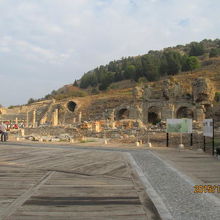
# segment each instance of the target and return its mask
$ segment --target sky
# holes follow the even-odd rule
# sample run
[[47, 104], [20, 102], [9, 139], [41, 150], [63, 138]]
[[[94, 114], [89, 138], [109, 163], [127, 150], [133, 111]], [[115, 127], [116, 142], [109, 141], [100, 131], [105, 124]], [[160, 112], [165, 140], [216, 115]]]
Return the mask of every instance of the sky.
[[5, 106], [21, 104], [25, 104], [31, 98], [40, 98], [66, 84], [73, 83], [75, 79], [79, 79], [84, 73], [96, 67], [124, 57], [133, 56], [144, 54], [151, 50], [159, 50], [163, 48], [205, 39], [213, 39], [220, 38], [220, 18], [219, 14], [220, 6], [220, 0], [97, 0], [0, 0], [0, 82], [1, 86], [0, 103]]

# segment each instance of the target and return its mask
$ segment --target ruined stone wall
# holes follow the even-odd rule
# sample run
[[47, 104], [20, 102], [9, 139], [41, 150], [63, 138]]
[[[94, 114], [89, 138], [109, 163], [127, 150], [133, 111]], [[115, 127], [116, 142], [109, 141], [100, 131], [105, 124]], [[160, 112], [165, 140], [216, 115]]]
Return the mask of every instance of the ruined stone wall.
[[185, 117], [194, 119], [201, 122], [206, 116], [211, 115], [208, 113], [212, 111], [211, 107], [214, 99], [215, 90], [210, 80], [202, 78], [198, 78], [193, 81], [191, 89], [192, 93], [191, 95], [188, 90], [184, 90], [179, 83], [171, 80], [164, 80], [160, 85], [160, 90], [158, 87], [148, 86], [144, 89], [142, 103], [142, 119], [144, 123], [151, 122], [149, 123], [155, 122], [161, 120], [165, 120], [168, 118], [181, 118]]
[[68, 134], [72, 136], [74, 136], [78, 135], [78, 131], [74, 128], [55, 127], [42, 127], [40, 128], [25, 128], [24, 130], [24, 134], [28, 136], [28, 135], [32, 135], [47, 136], [58, 136], [62, 134]]
[[[19, 117], [23, 119], [27, 119], [27, 112], [28, 116], [29, 126], [33, 126], [34, 121], [38, 124], [61, 125], [73, 124], [77, 122], [88, 121], [97, 121], [107, 119], [111, 120], [134, 119], [143, 121], [145, 123], [152, 123], [169, 118], [190, 117], [195, 120], [201, 121], [212, 112], [212, 103], [214, 98], [215, 90], [211, 82], [207, 79], [199, 78], [194, 81], [191, 86], [191, 90], [182, 88], [180, 84], [171, 78], [166, 80], [145, 86], [135, 87], [133, 93], [129, 95], [97, 95], [78, 98], [69, 98], [61, 101], [49, 100], [25, 106], [18, 107], [12, 110], [8, 110], [7, 114], [2, 114], [0, 117], [11, 118]], [[218, 113], [213, 113], [214, 115], [218, 115]]]

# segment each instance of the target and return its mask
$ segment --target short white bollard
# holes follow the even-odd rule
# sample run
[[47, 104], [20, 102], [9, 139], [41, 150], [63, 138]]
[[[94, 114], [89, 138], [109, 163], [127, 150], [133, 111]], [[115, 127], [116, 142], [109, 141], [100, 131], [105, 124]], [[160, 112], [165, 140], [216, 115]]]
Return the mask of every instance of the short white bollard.
[[183, 149], [184, 149], [184, 145], [183, 144], [179, 144], [178, 148], [179, 150], [179, 151]]
[[70, 141], [70, 143], [75, 143], [75, 139], [73, 138], [71, 138]]
[[21, 136], [24, 137], [25, 133], [24, 129], [21, 129]]
[[148, 142], [146, 145], [147, 147], [152, 148], [152, 146], [151, 142]]

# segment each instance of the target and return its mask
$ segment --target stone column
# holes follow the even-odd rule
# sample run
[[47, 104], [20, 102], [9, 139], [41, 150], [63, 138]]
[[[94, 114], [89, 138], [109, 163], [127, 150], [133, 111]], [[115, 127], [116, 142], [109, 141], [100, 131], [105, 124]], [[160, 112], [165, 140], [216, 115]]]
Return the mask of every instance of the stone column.
[[16, 124], [18, 124], [18, 118], [16, 116], [15, 123]]
[[28, 129], [29, 125], [29, 112], [27, 112], [26, 115], [26, 126]]
[[33, 122], [33, 128], [36, 128], [36, 110], [34, 110], [33, 113], [33, 119], [32, 124]]
[[78, 120], [80, 124], [82, 120], [82, 112], [79, 113], [79, 117]]
[[21, 129], [21, 136], [24, 137], [25, 135], [25, 130], [23, 129]]
[[112, 129], [116, 129], [116, 122], [114, 121], [111, 123]]
[[143, 104], [142, 116], [142, 120], [146, 125], [148, 122], [148, 109], [149, 107], [147, 103], [145, 101]]
[[59, 111], [60, 110], [56, 109], [55, 110], [53, 113], [53, 126], [58, 126], [59, 122]]
[[112, 122], [115, 120], [115, 110], [114, 108], [110, 116], [111, 123]]
[[100, 122], [96, 121], [95, 124], [95, 131], [99, 133], [100, 131], [101, 133], [101, 127]]

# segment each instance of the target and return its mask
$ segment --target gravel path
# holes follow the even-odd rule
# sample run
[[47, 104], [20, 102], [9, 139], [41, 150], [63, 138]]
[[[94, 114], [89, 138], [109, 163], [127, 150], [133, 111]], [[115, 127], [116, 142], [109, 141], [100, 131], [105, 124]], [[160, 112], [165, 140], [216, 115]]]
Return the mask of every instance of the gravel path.
[[[161, 213], [165, 210], [164, 219], [185, 220], [220, 220], [220, 199], [212, 195], [207, 193], [199, 194], [194, 193], [194, 185], [196, 185], [192, 180], [163, 160], [154, 153], [149, 151], [143, 152], [130, 152], [130, 159], [134, 167], [135, 167], [139, 174], [144, 176], [145, 180], [146, 189], [147, 193], [154, 197], [152, 200], [160, 201], [159, 207], [157, 207], [160, 213], [160, 208], [164, 209]], [[154, 192], [148, 190], [147, 188], [151, 188]], [[155, 197], [156, 194], [157, 200]]]

